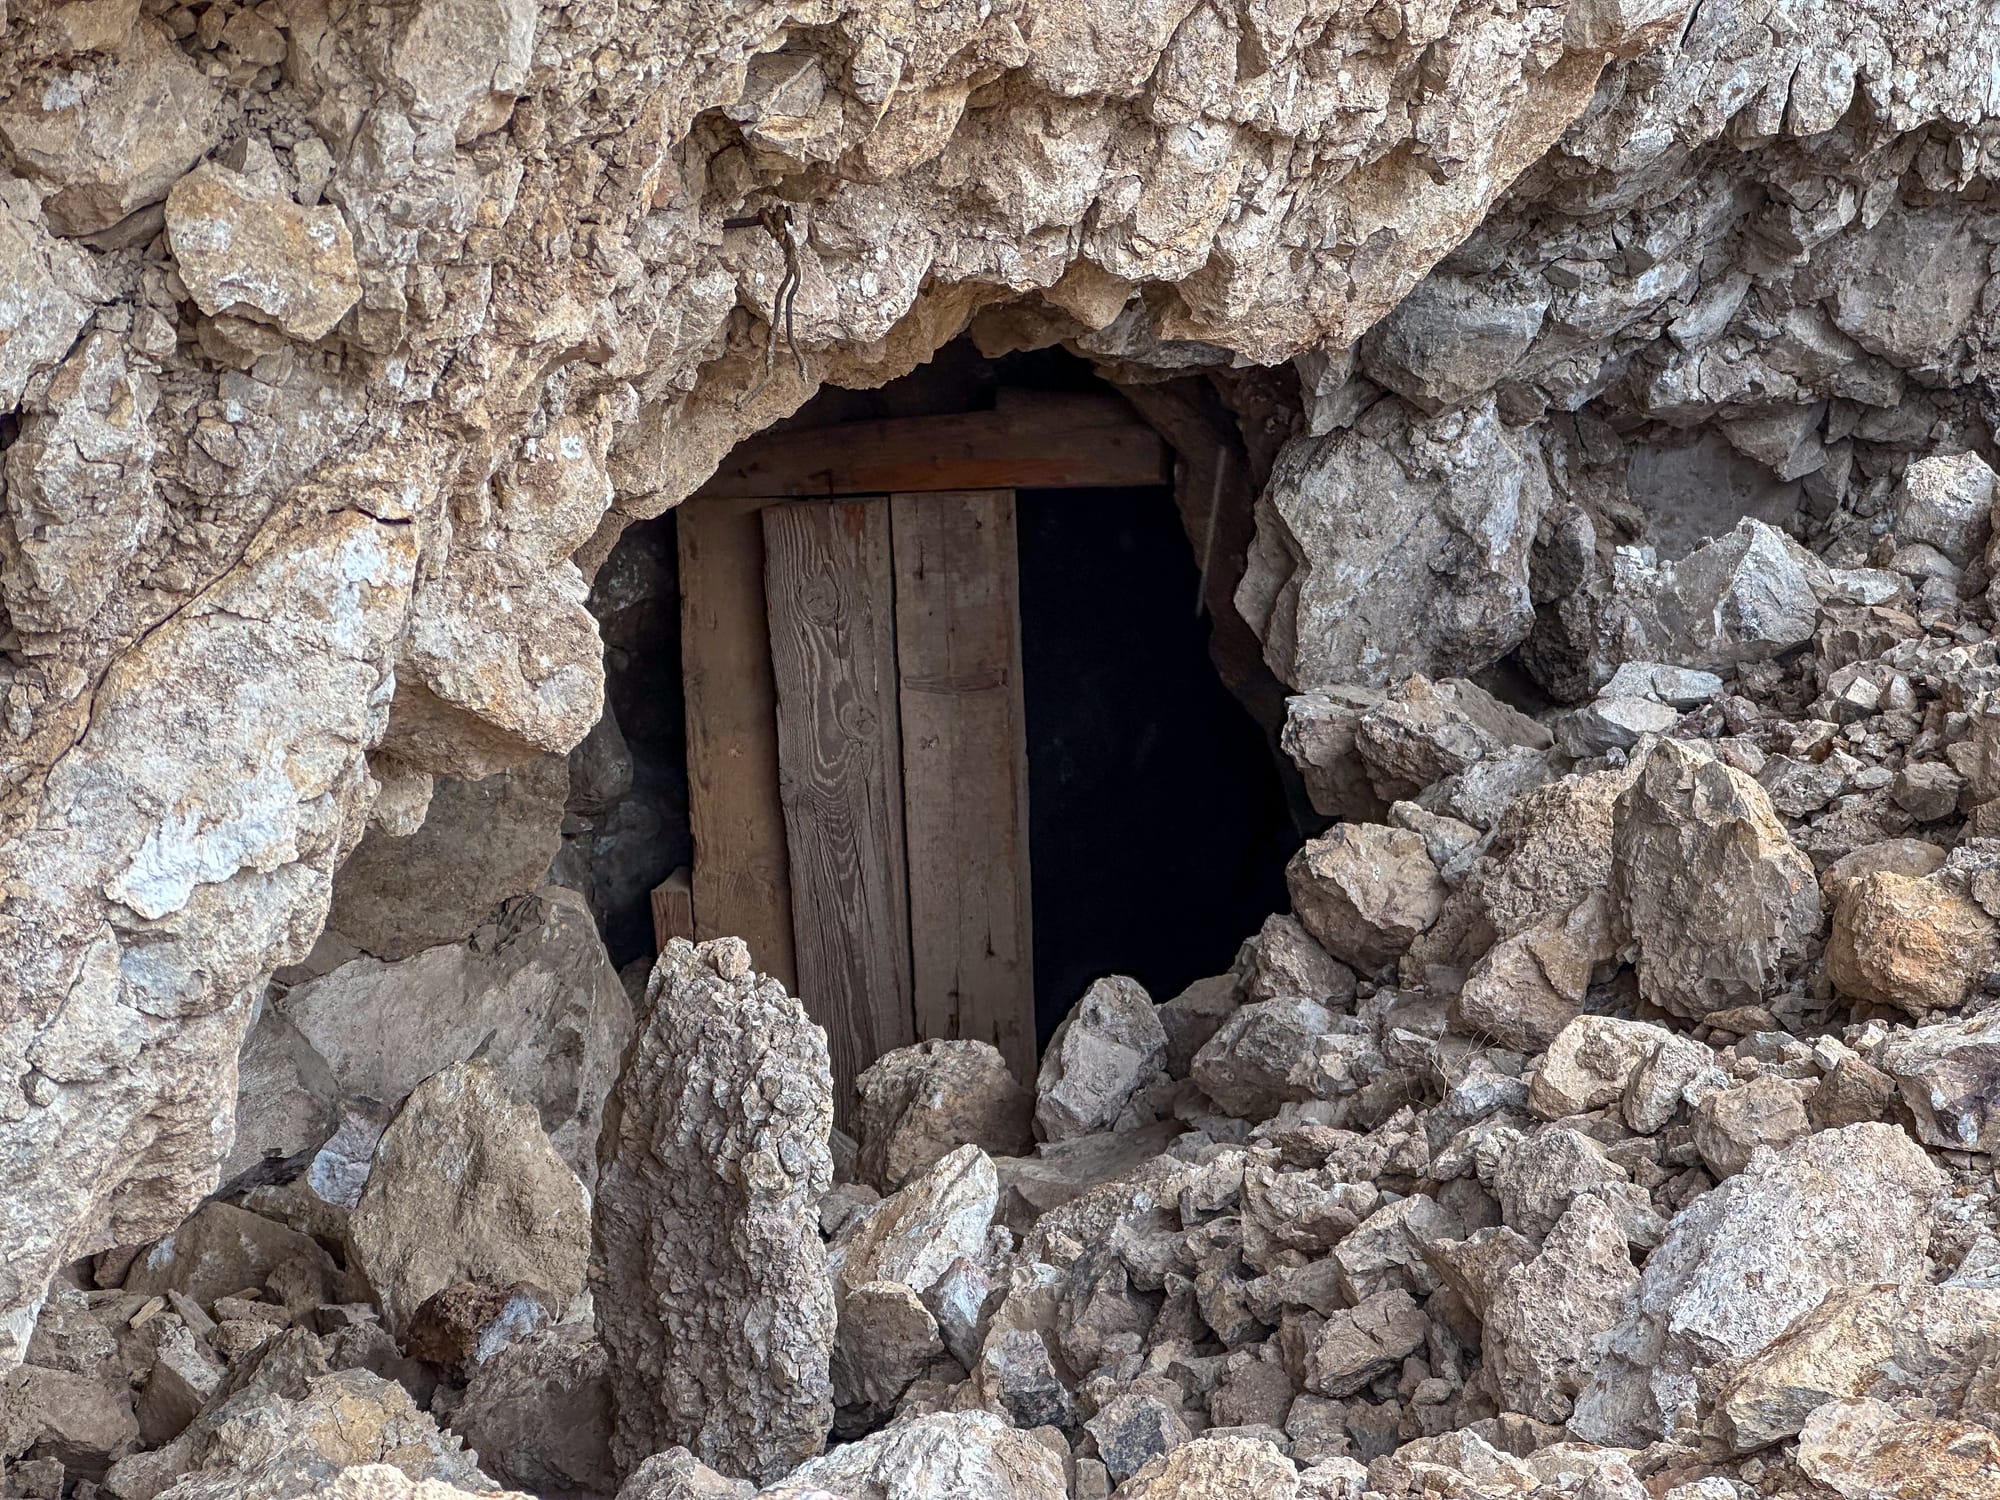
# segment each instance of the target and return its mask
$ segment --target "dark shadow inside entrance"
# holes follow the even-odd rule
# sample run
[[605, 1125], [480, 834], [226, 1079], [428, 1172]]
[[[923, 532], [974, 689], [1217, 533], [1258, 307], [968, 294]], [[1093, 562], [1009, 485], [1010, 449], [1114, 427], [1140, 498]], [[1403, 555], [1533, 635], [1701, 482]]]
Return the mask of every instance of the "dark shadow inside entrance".
[[1208, 656], [1209, 623], [1196, 612], [1200, 577], [1169, 490], [1159, 489], [1023, 491], [1017, 501], [1024, 686], [1026, 698], [1037, 1026], [1042, 1045], [1091, 981], [1110, 973], [1129, 974], [1162, 1002], [1196, 979], [1227, 970], [1239, 945], [1271, 912], [1287, 908], [1282, 866], [1299, 844], [1264, 733], [1218, 679]]

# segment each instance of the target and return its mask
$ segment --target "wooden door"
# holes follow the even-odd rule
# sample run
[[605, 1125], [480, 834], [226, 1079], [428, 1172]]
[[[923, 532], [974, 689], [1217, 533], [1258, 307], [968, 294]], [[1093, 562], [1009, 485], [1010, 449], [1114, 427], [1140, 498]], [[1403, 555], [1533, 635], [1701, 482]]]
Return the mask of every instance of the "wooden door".
[[776, 687], [780, 798], [787, 832], [799, 994], [828, 1034], [839, 1111], [844, 1119], [853, 1080], [877, 1055], [915, 1040], [911, 963], [889, 505], [881, 500], [802, 501], [764, 509], [765, 593]]
[[691, 904], [699, 936], [744, 935], [757, 966], [784, 979], [828, 1032], [841, 1119], [846, 1119], [854, 1077], [883, 1052], [922, 1038], [978, 1038], [997, 1046], [1019, 1078], [1032, 1083], [1036, 1054], [1029, 899], [1026, 763], [1013, 491], [919, 492], [844, 500], [700, 499], [680, 519], [694, 861]]
[[919, 1037], [984, 1039], [999, 1048], [1018, 1078], [1033, 1080], [1036, 1050], [1028, 878], [1026, 749], [1021, 671], [1014, 495], [1004, 491], [896, 494], [891, 503], [915, 1027]]

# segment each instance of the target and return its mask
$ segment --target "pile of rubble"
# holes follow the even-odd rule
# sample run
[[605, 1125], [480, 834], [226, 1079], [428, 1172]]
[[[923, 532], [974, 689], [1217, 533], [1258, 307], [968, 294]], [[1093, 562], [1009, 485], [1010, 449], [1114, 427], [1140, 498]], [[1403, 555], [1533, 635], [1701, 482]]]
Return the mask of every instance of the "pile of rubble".
[[1665, 567], [1635, 550], [1567, 636], [1595, 697], [1533, 718], [1467, 679], [1323, 690], [1293, 699], [1285, 739], [1332, 827], [1289, 866], [1291, 898], [1223, 973], [1158, 1004], [1129, 978], [1095, 983], [1053, 1038], [1032, 1091], [984, 1043], [933, 1041], [885, 1055], [860, 1079], [852, 1138], [835, 1131], [825, 1038], [737, 941], [670, 945], [628, 1024], [616, 982], [549, 958], [588, 926], [552, 891], [437, 985], [470, 1042], [441, 1067], [366, 1008], [392, 966], [367, 958], [274, 993], [246, 1052], [293, 1068], [281, 1163], [255, 1161], [167, 1240], [79, 1263], [52, 1293], [0, 1407], [9, 1495], [135, 1499], [446, 1496], [505, 1487], [546, 1496], [1073, 1500], [1516, 1500], [1857, 1500], [2000, 1495], [2000, 661], [1986, 585], [2000, 570], [1995, 475], [1972, 454], [1913, 464], [1866, 556], [1822, 558], [1754, 519]]

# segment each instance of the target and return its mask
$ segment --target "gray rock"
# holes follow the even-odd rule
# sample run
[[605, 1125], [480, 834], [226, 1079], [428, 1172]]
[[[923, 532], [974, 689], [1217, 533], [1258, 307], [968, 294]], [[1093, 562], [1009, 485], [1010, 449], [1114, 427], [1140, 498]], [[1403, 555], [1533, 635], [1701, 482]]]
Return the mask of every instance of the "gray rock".
[[1447, 892], [1421, 838], [1411, 832], [1368, 824], [1343, 824], [1305, 845], [1287, 866], [1286, 876], [1297, 918], [1331, 955], [1367, 973], [1376, 972], [1401, 955], [1442, 912]]
[[[1730, 1370], [1713, 1398], [1710, 1425], [1734, 1453], [1749, 1453], [1796, 1436], [1819, 1407], [1829, 1401], [1861, 1397], [1900, 1402], [1920, 1400], [1940, 1415], [1956, 1415], [1980, 1398], [1982, 1379], [1991, 1400], [1991, 1343], [2000, 1312], [2000, 1290], [1914, 1284], [1869, 1284], [1837, 1288], [1766, 1347]], [[1964, 1413], [1990, 1418], [1990, 1406]]]
[[315, 1240], [274, 1221], [221, 1202], [209, 1202], [170, 1235], [142, 1253], [125, 1278], [126, 1290], [142, 1296], [180, 1292], [202, 1307], [250, 1288], [266, 1289], [280, 1266], [298, 1265], [310, 1268], [309, 1306], [319, 1303], [333, 1287], [337, 1273], [332, 1259]]
[[1016, 1156], [1031, 1147], [1034, 1095], [1013, 1077], [999, 1051], [989, 1043], [970, 1040], [932, 1040], [884, 1054], [857, 1077], [854, 1129], [860, 1141], [859, 1176], [885, 1192], [893, 1192], [917, 1173], [962, 1145], [974, 1144], [994, 1156]]
[[1819, 885], [1810, 861], [1792, 844], [1763, 791], [1751, 778], [1679, 741], [1665, 739], [1649, 754], [1636, 782], [1618, 800], [1613, 841], [1613, 886], [1636, 951], [1641, 992], [1653, 1005], [1695, 1020], [1710, 1012], [1758, 1002], [1803, 958], [1822, 920]]
[[1859, 1124], [1810, 1136], [1776, 1153], [1754, 1157], [1749, 1167], [1680, 1211], [1644, 1268], [1634, 1300], [1608, 1339], [1597, 1374], [1578, 1401], [1569, 1427], [1588, 1442], [1631, 1445], [1683, 1430], [1695, 1419], [1697, 1379], [1720, 1360], [1756, 1354], [1836, 1287], [1868, 1282], [1911, 1283], [1924, 1278], [1932, 1201], [1944, 1188], [1943, 1176], [1908, 1137], [1891, 1125]]
[[583, 1290], [590, 1249], [590, 1196], [542, 1132], [534, 1112], [508, 1092], [499, 1073], [481, 1062], [455, 1064], [417, 1086], [381, 1138], [369, 1178], [349, 1227], [361, 1271], [376, 1291], [392, 1331], [404, 1332], [422, 1302], [458, 1282], [477, 1281], [500, 1287], [526, 1281], [548, 1291], [558, 1317]]
[[832, 1418], [830, 1359], [835, 1329], [834, 1297], [814, 1206], [831, 1185], [832, 1083], [824, 1035], [776, 981], [752, 973], [741, 941], [725, 939], [698, 946], [676, 939], [661, 956], [648, 983], [648, 1015], [607, 1108], [591, 1285], [616, 1403], [614, 1462], [627, 1473], [646, 1457], [678, 1444], [731, 1477], [776, 1478], [821, 1449]]
[[[342, 1117], [363, 1105], [398, 1108], [420, 1080], [476, 1055], [500, 1074], [511, 1092], [533, 1105], [542, 1130], [586, 1184], [594, 1179], [602, 1107], [631, 1029], [631, 1009], [586, 906], [573, 892], [547, 887], [504, 908], [497, 920], [465, 943], [438, 946], [396, 963], [361, 957], [291, 988], [274, 987], [244, 1045], [237, 1146], [225, 1167], [226, 1178], [251, 1170], [265, 1152], [286, 1158], [327, 1143]], [[339, 1189], [320, 1179], [336, 1170], [332, 1161], [314, 1169], [315, 1186], [338, 1202]]]
[[1595, 1371], [1597, 1339], [1620, 1322], [1627, 1295], [1639, 1280], [1619, 1217], [1599, 1197], [1588, 1194], [1577, 1197], [1549, 1232], [1537, 1256], [1505, 1273], [1487, 1295], [1484, 1307], [1482, 1349], [1488, 1372], [1503, 1409], [1555, 1424], [1563, 1421]]
[[1995, 474], [1975, 452], [1967, 451], [1956, 454], [1941, 454], [1913, 462], [1905, 470], [1892, 499], [1895, 513], [1895, 534], [1900, 541], [1928, 544], [1962, 567], [1983, 553], [1992, 532], [1992, 514], [1995, 496]]
[[510, 1343], [474, 1365], [462, 1397], [452, 1409], [447, 1423], [478, 1455], [481, 1466], [503, 1484], [533, 1493], [612, 1492], [618, 1483], [610, 1460], [611, 1394], [604, 1352], [584, 1330], [567, 1325], [538, 1330]]
[[1304, 1386], [1313, 1393], [1333, 1398], [1354, 1395], [1424, 1344], [1431, 1324], [1408, 1292], [1391, 1288], [1328, 1317], [1307, 1353]]
[[748, 1481], [729, 1479], [703, 1464], [684, 1448], [676, 1447], [648, 1457], [617, 1492], [617, 1500], [750, 1500], [756, 1487]]
[[1116, 1123], [1134, 1093], [1158, 1079], [1166, 1063], [1166, 1035], [1147, 993], [1130, 978], [1111, 976], [1093, 983], [1046, 1047], [1037, 1084], [1035, 1124], [1043, 1141], [1062, 1142], [1108, 1128]]
[[810, 1500], [829, 1493], [861, 1500], [920, 1500], [946, 1493], [969, 1500], [1068, 1500], [1062, 1461], [1051, 1448], [986, 1411], [930, 1414], [883, 1430], [802, 1463], [781, 1483], [759, 1493], [763, 1500]]
[[1877, 1053], [1876, 1063], [1896, 1084], [1913, 1117], [1920, 1140], [1939, 1148], [1991, 1153], [2000, 1137], [2000, 1016], [1987, 1014], [1918, 1028], [1892, 1035]]
[[1395, 685], [1384, 699], [1361, 715], [1356, 725], [1355, 746], [1378, 796], [1387, 803], [1403, 799], [1478, 762], [1517, 747], [1537, 751], [1550, 747], [1549, 731], [1469, 681], [1456, 678], [1435, 682], [1416, 672]]
[[1113, 1482], [1122, 1482], [1151, 1461], [1190, 1440], [1191, 1435], [1177, 1408], [1150, 1394], [1126, 1393], [1108, 1400], [1084, 1426], [1096, 1442], [1098, 1453]]
[[1188, 1074], [1220, 1109], [1245, 1119], [1262, 1119], [1274, 1114], [1283, 1103], [1311, 1098], [1316, 1040], [1334, 1027], [1336, 1017], [1312, 999], [1270, 999], [1238, 1008], [1194, 1057]]

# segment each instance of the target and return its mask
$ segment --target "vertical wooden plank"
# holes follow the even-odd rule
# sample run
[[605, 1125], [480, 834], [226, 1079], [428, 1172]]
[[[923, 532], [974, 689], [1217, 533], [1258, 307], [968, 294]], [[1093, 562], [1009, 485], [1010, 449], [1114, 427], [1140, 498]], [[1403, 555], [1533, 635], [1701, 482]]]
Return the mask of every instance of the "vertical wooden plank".
[[693, 500], [677, 516], [691, 829], [694, 848], [692, 891], [698, 939], [737, 935], [747, 942], [755, 966], [795, 990], [797, 985], [785, 826], [780, 802], [775, 689], [764, 600], [764, 541], [758, 512], [769, 500]]
[[967, 1038], [993, 1042], [1024, 1083], [1035, 1078], [1036, 1036], [1030, 919], [1025, 720], [1021, 668], [1014, 496], [1006, 490], [894, 495], [892, 501], [896, 611], [916, 1029], [920, 1038]]
[[671, 873], [665, 881], [650, 892], [650, 905], [656, 941], [656, 953], [663, 950], [672, 938], [695, 939], [696, 929], [693, 908], [690, 867], [682, 866]]
[[895, 647], [890, 518], [887, 501], [803, 502], [765, 509], [766, 601], [776, 682], [781, 792], [790, 858], [799, 995], [829, 1035], [838, 1114], [847, 1117], [855, 1076], [883, 1052], [914, 1041]]

